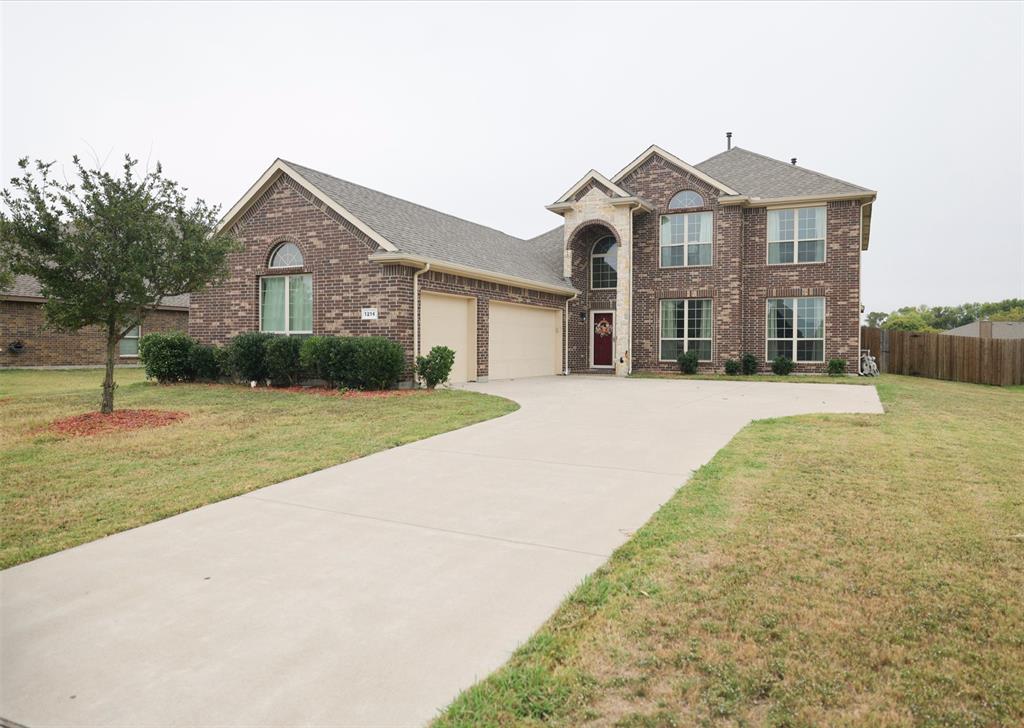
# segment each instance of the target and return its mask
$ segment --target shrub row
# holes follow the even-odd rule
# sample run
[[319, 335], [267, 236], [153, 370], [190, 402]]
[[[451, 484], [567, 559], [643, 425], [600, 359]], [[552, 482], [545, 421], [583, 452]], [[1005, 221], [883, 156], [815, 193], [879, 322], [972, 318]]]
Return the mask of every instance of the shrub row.
[[[755, 355], [746, 352], [740, 360], [729, 359], [724, 362], [725, 373], [729, 375], [755, 375], [758, 371], [758, 361]], [[679, 355], [678, 362], [681, 372], [685, 374], [696, 374], [698, 366], [698, 359], [695, 352], [686, 352]], [[795, 364], [791, 359], [779, 356], [771, 364], [772, 372], [777, 375], [788, 375], [793, 371]], [[828, 361], [827, 368], [828, 374], [832, 376], [840, 376], [845, 372], [847, 361], [840, 358], [833, 358]]]
[[244, 382], [269, 382], [274, 386], [290, 386], [308, 378], [322, 379], [332, 386], [365, 389], [388, 389], [399, 381], [405, 366], [405, 355], [400, 345], [383, 337], [345, 337], [323, 336], [300, 338], [253, 332], [241, 334], [222, 347], [204, 346], [181, 332], [145, 334], [140, 342], [139, 356], [147, 375], [162, 383], [227, 379]]

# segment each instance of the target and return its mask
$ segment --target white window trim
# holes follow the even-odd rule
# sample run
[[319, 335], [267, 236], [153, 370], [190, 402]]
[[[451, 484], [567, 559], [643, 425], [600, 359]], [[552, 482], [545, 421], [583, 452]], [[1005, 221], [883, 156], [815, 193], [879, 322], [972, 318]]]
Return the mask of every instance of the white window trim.
[[[684, 345], [684, 351], [688, 351], [690, 339], [688, 325], [689, 302], [699, 300], [708, 301], [711, 307], [711, 330], [710, 334], [711, 350], [711, 358], [697, 360], [702, 363], [709, 363], [714, 361], [715, 338], [714, 334], [715, 328], [714, 303], [712, 298], [695, 298], [691, 299], [659, 299], [658, 310], [659, 327], [658, 352], [658, 362], [673, 362], [677, 360], [661, 358], [661, 342], [666, 341], [682, 341]], [[664, 337], [663, 327], [662, 306], [663, 302], [672, 302], [681, 301], [687, 302], [684, 308], [684, 338], [670, 337]], [[708, 339], [697, 338], [693, 341], [703, 341]]]
[[593, 265], [595, 258], [604, 258], [608, 253], [603, 253], [599, 254], [594, 252], [596, 244], [607, 237], [613, 238], [616, 249], [616, 259], [618, 251], [618, 242], [613, 235], [602, 236], [591, 248], [591, 253], [589, 257], [589, 276], [590, 290], [617, 290], [617, 284], [618, 272], [616, 268], [616, 286], [604, 286], [600, 287], [594, 286], [594, 272]]
[[[667, 210], [672, 211], [677, 210], [681, 211], [694, 210], [701, 210], [707, 206], [706, 200], [702, 194], [692, 189], [683, 189], [676, 192], [670, 199], [668, 205]], [[693, 205], [686, 207], [673, 207], [672, 202], [677, 196], [689, 192], [697, 196], [702, 203], [698, 205]]]
[[132, 337], [126, 335], [121, 337], [118, 342], [119, 350], [119, 358], [135, 359], [139, 358], [138, 349], [135, 354], [124, 354], [120, 353], [120, 342], [125, 339], [133, 339], [139, 342], [142, 336], [140, 323], [136, 327], [132, 327], [138, 329], [138, 336]]
[[[259, 297], [259, 332], [264, 333], [276, 334], [285, 336], [312, 334], [312, 328], [307, 331], [303, 330], [293, 331], [289, 329], [290, 313], [290, 278], [294, 276], [309, 276], [310, 282], [311, 294], [313, 289], [312, 274], [308, 273], [294, 273], [289, 274], [266, 276], [259, 277], [259, 289], [258, 293]], [[263, 301], [263, 288], [262, 281], [270, 278], [285, 278], [285, 284], [284, 302], [285, 306], [284, 317], [285, 330], [277, 331], [267, 330], [263, 329], [262, 313]]]
[[[715, 251], [715, 212], [707, 210], [694, 210], [690, 212], [667, 212], [659, 216], [658, 227], [659, 236], [658, 257], [659, 269], [696, 268], [713, 267]], [[662, 240], [662, 221], [665, 217], [680, 215], [685, 217], [692, 214], [711, 214], [711, 241], [706, 243], [695, 240], [692, 244], [699, 245], [710, 244], [712, 263], [700, 265], [688, 265], [688, 247], [691, 243], [688, 238], [689, 234], [689, 228], [685, 221], [683, 226], [684, 232], [684, 239], [683, 243], [665, 244]], [[669, 247], [683, 247], [683, 265], [662, 265], [662, 250]]]
[[[615, 361], [615, 343], [617, 321], [614, 310], [606, 309], [594, 309], [589, 311], [588, 316], [589, 348], [589, 364], [591, 369], [614, 369]], [[596, 365], [594, 361], [594, 319], [597, 314], [610, 314], [612, 321], [612, 363], [608, 365]]]
[[[774, 296], [765, 299], [765, 337], [764, 358], [765, 362], [770, 364], [773, 360], [768, 358], [768, 341], [791, 341], [793, 345], [793, 356], [792, 361], [796, 364], [820, 364], [826, 362], [827, 320], [827, 301], [825, 296], [806, 296], [802, 297], [782, 296]], [[798, 338], [798, 308], [796, 302], [800, 300], [807, 300], [810, 299], [820, 299], [822, 303], [822, 338]], [[789, 338], [768, 338], [769, 300], [789, 300], [793, 301], [793, 336]], [[797, 360], [797, 341], [807, 341], [822, 341], [822, 358], [818, 360]]]
[[[828, 212], [827, 205], [812, 204], [778, 208], [769, 208], [766, 212], [766, 239], [765, 254], [766, 265], [773, 266], [812, 265], [821, 265], [827, 262], [828, 236], [827, 230], [828, 220]], [[799, 261], [799, 216], [798, 209], [823, 208], [825, 212], [823, 234], [823, 258], [819, 261]], [[794, 215], [793, 240], [782, 240], [774, 241], [769, 239], [770, 226], [767, 221], [767, 216], [772, 212], [792, 211]], [[793, 242], [793, 261], [774, 263], [770, 262], [770, 244], [775, 243]]]

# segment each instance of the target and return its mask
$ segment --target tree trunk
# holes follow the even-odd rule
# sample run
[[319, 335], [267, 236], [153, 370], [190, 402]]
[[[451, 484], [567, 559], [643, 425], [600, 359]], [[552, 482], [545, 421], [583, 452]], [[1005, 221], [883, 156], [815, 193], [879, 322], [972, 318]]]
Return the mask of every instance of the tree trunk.
[[109, 414], [113, 412], [114, 406], [114, 390], [116, 386], [114, 379], [114, 367], [119, 338], [114, 322], [109, 322], [107, 331], [106, 364], [101, 407], [101, 414]]

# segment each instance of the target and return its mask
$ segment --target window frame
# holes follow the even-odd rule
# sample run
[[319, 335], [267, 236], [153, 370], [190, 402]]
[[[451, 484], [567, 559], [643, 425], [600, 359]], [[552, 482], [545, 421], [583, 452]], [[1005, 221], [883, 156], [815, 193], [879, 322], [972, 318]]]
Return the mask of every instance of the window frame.
[[[131, 329], [137, 331], [136, 336], [131, 336], [127, 333], [118, 339], [118, 349], [119, 358], [130, 358], [135, 359], [139, 358], [138, 349], [138, 345], [142, 337], [141, 330], [141, 322]], [[136, 340], [136, 354], [124, 354], [121, 350], [121, 342], [127, 339]]]
[[[313, 335], [313, 323], [315, 319], [314, 292], [313, 277], [312, 273], [287, 273], [278, 275], [267, 275], [259, 277], [258, 291], [259, 305], [258, 316], [259, 332], [285, 336], [304, 335]], [[284, 301], [284, 319], [285, 331], [272, 331], [264, 330], [262, 314], [263, 308], [263, 281], [272, 278], [285, 278]], [[311, 328], [307, 331], [290, 331], [290, 279], [294, 277], [308, 277], [310, 281], [310, 294]]]
[[[769, 365], [773, 360], [768, 358], [769, 341], [791, 341], [793, 348], [793, 356], [791, 360], [796, 364], [824, 364], [827, 359], [826, 345], [827, 337], [827, 298], [823, 296], [772, 296], [765, 299], [765, 332], [764, 361]], [[774, 300], [788, 300], [793, 302], [793, 333], [791, 338], [768, 338], [769, 328], [768, 317], [770, 313], [770, 303]], [[822, 300], [822, 337], [807, 338], [799, 338], [799, 311], [797, 301], [801, 300]], [[817, 360], [798, 359], [798, 341], [822, 341], [822, 358]]]
[[[703, 268], [709, 268], [714, 266], [715, 244], [715, 211], [704, 209], [691, 209], [686, 212], [666, 212], [659, 215], [658, 222], [659, 241], [658, 250], [658, 269]], [[709, 242], [696, 241], [692, 243], [688, 240], [689, 234], [689, 227], [685, 218], [683, 223], [684, 237], [684, 242], [665, 245], [662, 239], [662, 224], [666, 217], [695, 215], [710, 215], [710, 227], [711, 233]], [[688, 265], [688, 249], [691, 244], [698, 245], [711, 245], [711, 263]], [[683, 247], [683, 265], [663, 265], [662, 260], [662, 250], [667, 247]]]
[[[704, 209], [708, 206], [703, 195], [695, 190], [690, 188], [689, 188], [679, 190], [671, 196], [666, 209], [669, 210], [699, 210]], [[690, 193], [696, 196], [700, 201], [700, 205], [693, 205], [682, 207], [673, 206], [673, 201], [679, 196], [686, 193]]]
[[[662, 359], [662, 341], [682, 341], [684, 345], [684, 352], [689, 350], [689, 344], [691, 340], [688, 327], [690, 302], [697, 301], [707, 301], [711, 309], [711, 329], [709, 339], [696, 338], [692, 341], [709, 341], [711, 345], [711, 354], [709, 359], [697, 359], [701, 363], [713, 363], [715, 354], [715, 323], [713, 298], [669, 298], [659, 299], [658, 314], [659, 325], [657, 346], [659, 363], [675, 363], [676, 359]], [[662, 308], [665, 302], [685, 302], [684, 311], [684, 338], [670, 337], [664, 337], [663, 324], [663, 312]]]
[[[795, 205], [767, 208], [766, 213], [765, 236], [766, 241], [765, 250], [765, 263], [769, 266], [805, 265], [819, 265], [827, 263], [828, 235], [827, 229], [828, 221], [828, 204], [813, 203], [813, 204]], [[824, 212], [822, 236], [823, 258], [819, 261], [799, 261], [799, 209], [822, 208]], [[768, 222], [768, 216], [773, 212], [783, 212], [790, 211], [794, 212], [793, 231], [793, 238], [789, 240], [783, 240], [773, 241], [769, 239], [770, 224]], [[790, 241], [793, 245], [793, 260], [788, 262], [780, 262], [774, 263], [770, 261], [770, 247], [772, 243], [785, 243]]]
[[617, 290], [618, 270], [614, 268], [616, 283], [612, 286], [604, 286], [598, 287], [594, 285], [594, 262], [596, 258], [604, 259], [609, 253], [603, 253], [599, 254], [594, 252], [599, 244], [607, 239], [611, 239], [615, 248], [617, 257], [619, 242], [617, 238], [611, 234], [603, 235], [592, 244], [589, 259], [589, 278], [590, 290], [600, 291], [611, 290]]
[[[267, 259], [267, 268], [270, 270], [278, 270], [301, 269], [305, 267], [305, 256], [301, 248], [295, 243], [289, 240], [283, 240], [274, 245]], [[279, 251], [287, 245], [291, 245], [297, 250], [300, 258], [300, 263], [292, 265], [274, 265], [274, 260]]]

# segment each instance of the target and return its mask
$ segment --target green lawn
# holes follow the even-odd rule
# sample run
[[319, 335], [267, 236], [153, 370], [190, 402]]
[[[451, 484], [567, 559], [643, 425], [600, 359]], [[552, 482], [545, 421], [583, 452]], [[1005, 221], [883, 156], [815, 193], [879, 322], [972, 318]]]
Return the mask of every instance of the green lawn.
[[503, 668], [460, 696], [437, 720], [435, 726], [532, 726], [849, 725], [992, 726], [1024, 723], [1024, 391], [887, 375], [876, 381], [886, 415], [822, 415], [758, 421], [745, 428], [593, 576], [584, 582]]
[[189, 419], [161, 428], [119, 434], [72, 438], [39, 432], [52, 420], [98, 408], [102, 370], [51, 371], [0, 370], [0, 505], [3, 515], [0, 533], [0, 567], [6, 567], [334, 464], [508, 413], [518, 407], [508, 400], [464, 391], [439, 391], [385, 399], [345, 399], [297, 393], [252, 391], [244, 387], [199, 384], [166, 386], [145, 382], [140, 369], [118, 369], [115, 407], [187, 411]]

